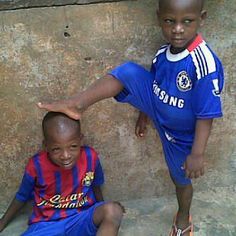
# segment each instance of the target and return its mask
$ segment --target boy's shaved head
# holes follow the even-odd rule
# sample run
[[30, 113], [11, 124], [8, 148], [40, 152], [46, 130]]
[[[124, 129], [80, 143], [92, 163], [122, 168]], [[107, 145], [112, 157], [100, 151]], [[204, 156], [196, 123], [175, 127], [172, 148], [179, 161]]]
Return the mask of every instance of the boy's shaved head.
[[198, 8], [200, 12], [203, 8], [204, 4], [204, 0], [159, 0], [159, 2], [158, 6], [159, 10], [160, 10], [173, 4], [193, 4]]
[[66, 129], [70, 128], [71, 129], [78, 130], [78, 133], [79, 135], [81, 130], [80, 125], [80, 121], [78, 120], [74, 120], [66, 115], [62, 113], [58, 112], [48, 112], [44, 117], [42, 123], [42, 127], [44, 138], [47, 139], [51, 131], [56, 129], [58, 131], [56, 132], [62, 133], [66, 131]]
[[48, 154], [48, 158], [57, 166], [64, 169], [71, 169], [75, 166], [77, 162], [80, 157], [81, 146], [81, 142], [82, 136], [80, 128], [80, 121], [72, 119], [66, 115], [62, 113], [56, 112], [48, 112], [43, 119], [42, 125], [44, 138], [43, 143], [45, 150]]

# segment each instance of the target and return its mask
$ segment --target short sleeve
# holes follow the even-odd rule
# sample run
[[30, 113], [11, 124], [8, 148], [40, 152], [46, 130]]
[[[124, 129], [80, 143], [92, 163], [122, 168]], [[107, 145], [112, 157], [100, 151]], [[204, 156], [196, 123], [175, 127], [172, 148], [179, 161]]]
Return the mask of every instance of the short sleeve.
[[98, 160], [97, 158], [96, 162], [95, 177], [93, 181], [93, 186], [99, 186], [103, 184], [104, 182], [104, 175], [102, 167], [98, 156]]
[[25, 172], [23, 177], [22, 180], [21, 184], [16, 194], [16, 199], [22, 202], [25, 202], [32, 199], [33, 197], [34, 182], [34, 178], [31, 176], [26, 172]]
[[25, 171], [22, 179], [21, 184], [16, 194], [16, 199], [20, 201], [25, 202], [32, 199], [33, 197], [34, 184], [35, 184], [36, 173], [33, 162], [33, 158], [34, 157], [30, 158], [25, 168]]
[[198, 119], [204, 119], [221, 117], [223, 115], [222, 112], [221, 94], [223, 87], [224, 82], [223, 69], [221, 66], [216, 72], [207, 75], [207, 76], [200, 79], [196, 82], [193, 93], [192, 103], [193, 109], [195, 114]]

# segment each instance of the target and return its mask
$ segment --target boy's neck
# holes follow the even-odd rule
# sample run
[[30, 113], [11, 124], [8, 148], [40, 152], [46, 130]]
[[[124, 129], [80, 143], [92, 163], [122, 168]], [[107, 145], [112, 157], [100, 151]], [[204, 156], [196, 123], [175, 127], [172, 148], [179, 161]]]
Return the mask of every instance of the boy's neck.
[[190, 47], [191, 45], [199, 35], [198, 33], [188, 44], [189, 45], [184, 46], [186, 47], [180, 48], [176, 48], [172, 47], [172, 44], [170, 47], [170, 52], [173, 54], [177, 54], [182, 52]]
[[170, 48], [170, 52], [173, 54], [178, 54], [184, 51], [186, 48], [175, 48], [171, 46]]

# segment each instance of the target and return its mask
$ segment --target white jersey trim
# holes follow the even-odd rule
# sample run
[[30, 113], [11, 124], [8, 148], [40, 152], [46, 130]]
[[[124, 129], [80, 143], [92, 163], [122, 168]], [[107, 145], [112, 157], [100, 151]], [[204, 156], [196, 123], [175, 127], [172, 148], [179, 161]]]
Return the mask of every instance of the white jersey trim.
[[178, 61], [183, 59], [189, 55], [189, 51], [186, 49], [183, 51], [177, 54], [172, 54], [170, 50], [170, 44], [167, 49], [166, 55], [167, 59], [168, 60], [174, 62]]
[[153, 63], [156, 63], [157, 59], [158, 56], [165, 51], [168, 45], [165, 45], [161, 46], [161, 47], [157, 52], [154, 59], [153, 58]]
[[197, 78], [200, 79], [211, 73], [216, 71], [216, 64], [213, 56], [210, 50], [207, 46], [205, 42], [203, 42], [190, 53], [192, 57], [194, 64], [196, 68]]

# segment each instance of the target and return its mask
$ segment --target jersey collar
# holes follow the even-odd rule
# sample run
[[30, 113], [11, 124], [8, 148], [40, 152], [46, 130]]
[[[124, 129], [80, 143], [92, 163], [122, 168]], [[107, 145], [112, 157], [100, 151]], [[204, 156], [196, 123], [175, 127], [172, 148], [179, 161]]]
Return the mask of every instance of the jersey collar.
[[170, 45], [167, 47], [166, 56], [168, 60], [174, 62], [179, 61], [183, 59], [189, 55], [191, 51], [192, 51], [197, 47], [203, 42], [203, 39], [201, 35], [199, 34], [198, 34], [193, 42], [183, 51], [177, 54], [175, 54], [171, 53], [170, 48], [171, 46]]

